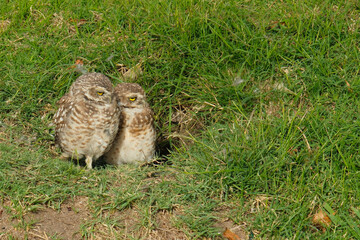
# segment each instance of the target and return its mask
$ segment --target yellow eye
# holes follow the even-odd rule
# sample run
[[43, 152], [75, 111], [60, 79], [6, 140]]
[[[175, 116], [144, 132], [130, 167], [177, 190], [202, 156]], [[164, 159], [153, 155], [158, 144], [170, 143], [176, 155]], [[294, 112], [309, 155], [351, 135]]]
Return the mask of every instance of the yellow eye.
[[130, 101], [134, 101], [138, 98], [134, 97], [130, 97], [129, 99]]
[[98, 91], [97, 94], [101, 96], [105, 93], [104, 92]]

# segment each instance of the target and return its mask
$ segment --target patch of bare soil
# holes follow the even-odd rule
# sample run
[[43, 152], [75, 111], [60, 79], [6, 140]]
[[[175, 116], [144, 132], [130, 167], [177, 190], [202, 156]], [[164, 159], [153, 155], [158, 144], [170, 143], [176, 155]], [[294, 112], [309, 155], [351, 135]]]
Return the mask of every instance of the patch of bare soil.
[[56, 236], [57, 239], [81, 239], [80, 230], [80, 225], [90, 218], [90, 213], [87, 207], [88, 205], [88, 197], [78, 197], [71, 201], [63, 203], [60, 210], [54, 210], [49, 208], [45, 208], [36, 212], [27, 213], [24, 217], [24, 225], [29, 227], [24, 228], [17, 227], [22, 220], [11, 220], [10, 216], [3, 211], [0, 220], [0, 239], [7, 239], [8, 236], [12, 236], [18, 239], [25, 239], [25, 237], [30, 240], [48, 239]]
[[139, 210], [135, 207], [119, 211], [111, 211], [105, 214], [116, 220], [120, 224], [116, 227], [107, 225], [103, 223], [96, 224], [94, 234], [94, 239], [122, 239], [126, 240], [129, 239], [164, 240], [162, 239], [171, 240], [185, 240], [189, 239], [184, 232], [173, 226], [173, 221], [176, 216], [181, 214], [181, 210], [167, 211], [161, 211], [155, 214], [152, 218], [145, 222]]
[[[21, 239], [38, 240], [55, 238], [58, 239], [83, 239], [80, 232], [80, 226], [91, 218], [87, 197], [77, 197], [72, 201], [68, 201], [62, 204], [60, 210], [55, 210], [47, 208], [38, 211], [25, 214], [23, 221], [18, 219], [11, 219], [11, 217], [4, 209], [0, 207], [0, 239], [7, 239], [11, 236], [15, 239]], [[91, 239], [122, 239], [171, 240], [185, 240], [190, 239], [185, 232], [191, 232], [190, 228], [185, 230], [183, 226], [180, 228], [175, 225], [177, 218], [184, 214], [180, 208], [173, 209], [172, 211], [161, 211], [154, 213], [152, 219], [145, 220], [140, 210], [134, 207], [119, 211], [115, 210], [102, 213], [104, 218], [108, 217], [117, 222], [119, 224], [107, 224], [104, 222], [98, 222], [93, 226]], [[228, 209], [220, 209], [217, 211], [218, 219], [213, 226], [219, 230], [219, 239], [227, 239], [224, 233], [227, 231], [237, 237], [233, 239], [248, 240], [248, 235], [245, 230], [246, 224], [242, 225], [235, 224], [228, 216]]]
[[21, 229], [17, 229], [16, 226], [17, 225], [20, 223], [20, 220], [15, 220], [10, 218], [12, 217], [7, 213], [3, 207], [0, 207], [0, 239], [8, 239], [9, 236], [11, 236], [15, 238], [16, 239], [22, 239], [25, 234]]

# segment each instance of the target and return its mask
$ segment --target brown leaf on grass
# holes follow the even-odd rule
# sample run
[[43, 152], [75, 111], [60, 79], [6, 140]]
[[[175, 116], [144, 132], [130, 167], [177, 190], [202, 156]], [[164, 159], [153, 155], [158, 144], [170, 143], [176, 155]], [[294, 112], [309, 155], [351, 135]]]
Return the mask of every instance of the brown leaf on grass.
[[243, 240], [240, 237], [227, 228], [226, 228], [224, 232], [223, 233], [223, 237], [224, 237], [229, 240]]
[[75, 68], [79, 65], [83, 66], [84, 64], [83, 60], [79, 59], [78, 59], [74, 62], [76, 63], [72, 65], [68, 68], [70, 69]]
[[312, 222], [315, 227], [325, 232], [327, 227], [329, 227], [331, 224], [331, 220], [328, 216], [326, 212], [325, 212], [321, 209], [319, 209], [314, 215], [312, 219]]
[[79, 59], [78, 58], [75, 62], [75, 65], [79, 64], [80, 65], [84, 65], [84, 64], [83, 60]]
[[122, 64], [117, 64], [118, 70], [122, 75], [125, 80], [125, 81], [129, 82], [133, 82], [138, 79], [138, 77], [142, 75], [143, 73], [141, 66], [141, 63], [139, 63], [133, 67], [129, 69], [126, 66]]
[[79, 73], [84, 74], [88, 73], [88, 71], [84, 68], [84, 64], [83, 60], [79, 59], [78, 59], [74, 62], [76, 63], [68, 68], [69, 69], [75, 69], [75, 71]]

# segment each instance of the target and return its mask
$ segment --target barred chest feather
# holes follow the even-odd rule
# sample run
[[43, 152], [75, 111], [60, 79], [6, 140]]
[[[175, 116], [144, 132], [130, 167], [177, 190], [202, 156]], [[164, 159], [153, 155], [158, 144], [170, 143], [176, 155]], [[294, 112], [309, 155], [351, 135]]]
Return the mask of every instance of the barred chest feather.
[[155, 147], [156, 133], [153, 124], [153, 118], [151, 109], [149, 108], [138, 109], [134, 108], [124, 108], [121, 115], [120, 128], [119, 126], [118, 134], [110, 151], [105, 156], [108, 163], [116, 165], [127, 163], [132, 163], [145, 162], [151, 160], [155, 153]]

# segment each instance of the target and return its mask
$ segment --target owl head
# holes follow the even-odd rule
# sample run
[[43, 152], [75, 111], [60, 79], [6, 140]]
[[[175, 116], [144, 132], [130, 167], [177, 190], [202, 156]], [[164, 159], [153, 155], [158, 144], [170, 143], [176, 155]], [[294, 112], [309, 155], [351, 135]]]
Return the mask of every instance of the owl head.
[[119, 102], [120, 106], [121, 106], [125, 108], [141, 108], [148, 107], [148, 103], [146, 101], [146, 97], [145, 92], [141, 86], [139, 84], [135, 83], [119, 83], [115, 88], [115, 92]]
[[115, 95], [113, 86], [110, 80], [104, 75], [100, 73], [88, 73], [90, 74], [85, 74], [81, 76], [75, 81], [70, 90], [73, 96], [78, 96], [83, 97], [86, 102], [90, 102], [96, 104], [104, 105], [105, 104], [110, 104], [115, 99]]

